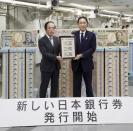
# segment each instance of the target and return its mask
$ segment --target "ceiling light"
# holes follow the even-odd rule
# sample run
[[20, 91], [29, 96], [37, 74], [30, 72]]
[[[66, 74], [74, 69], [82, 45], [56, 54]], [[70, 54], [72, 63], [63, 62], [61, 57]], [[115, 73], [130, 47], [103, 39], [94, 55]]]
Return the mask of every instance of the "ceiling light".
[[94, 11], [91, 11], [89, 17], [90, 18], [96, 18], [96, 13], [95, 15]]
[[54, 9], [54, 10], [59, 11], [66, 12], [70, 12], [74, 13], [75, 12], [74, 9], [70, 8], [61, 7], [57, 7], [55, 8]]
[[87, 6], [79, 4], [74, 3], [70, 3], [69, 6], [77, 7], [81, 9], [95, 9], [95, 7], [93, 6]]
[[79, 10], [75, 10], [75, 14], [78, 16], [81, 16], [82, 15], [82, 11], [78, 9]]
[[118, 16], [108, 15], [102, 14], [98, 14], [98, 16], [104, 17], [115, 18], [120, 18]]
[[111, 14], [115, 14], [119, 15], [121, 13], [118, 12], [105, 10], [103, 10], [101, 11], [107, 13]]
[[44, 8], [48, 9], [49, 7], [50, 6], [37, 4], [26, 2], [24, 2], [12, 0], [0, 0], [0, 2], [10, 4], [16, 5], [20, 5], [27, 6], [40, 8]]
[[66, 1], [60, 0], [59, 1], [59, 3], [64, 3]]
[[133, 15], [129, 14], [124, 14], [124, 16], [129, 17], [133, 17]]
[[88, 15], [92, 13], [91, 11], [83, 11], [82, 14], [84, 14]]

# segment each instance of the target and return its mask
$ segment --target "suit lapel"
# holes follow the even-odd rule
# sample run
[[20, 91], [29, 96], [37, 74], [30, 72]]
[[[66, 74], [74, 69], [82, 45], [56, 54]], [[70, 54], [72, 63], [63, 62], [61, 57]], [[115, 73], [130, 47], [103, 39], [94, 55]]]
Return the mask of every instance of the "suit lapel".
[[89, 45], [87, 44], [91, 43], [89, 42], [91, 38], [90, 33], [89, 35], [89, 31], [86, 30], [85, 37], [84, 35], [84, 40], [82, 44], [83, 44], [82, 47], [83, 48], [87, 48], [85, 47]]
[[89, 31], [86, 31], [85, 36], [85, 40], [87, 41], [91, 38], [89, 34]]
[[76, 36], [78, 44], [80, 44], [80, 31], [78, 31], [76, 35], [78, 36]]
[[53, 49], [53, 47], [48, 37], [45, 35], [44, 38], [45, 41], [48, 46], [52, 49]]
[[57, 38], [53, 37], [54, 46], [55, 48], [57, 44], [56, 39]]
[[58, 45], [57, 47], [57, 42], [56, 37], [53, 37], [54, 47], [54, 51], [56, 52]]

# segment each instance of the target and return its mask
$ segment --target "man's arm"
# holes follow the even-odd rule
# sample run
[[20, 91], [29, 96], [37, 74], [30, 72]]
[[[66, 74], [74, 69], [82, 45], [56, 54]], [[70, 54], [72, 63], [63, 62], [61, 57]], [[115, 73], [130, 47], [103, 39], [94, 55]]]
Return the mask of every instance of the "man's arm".
[[52, 61], [56, 61], [56, 55], [52, 54], [53, 53], [48, 53], [44, 45], [42, 45], [46, 43], [42, 43], [44, 42], [40, 39], [38, 42], [39, 49], [44, 58], [46, 58]]
[[84, 52], [83, 51], [82, 57], [84, 58], [90, 56], [95, 52], [96, 48], [96, 37], [94, 33], [90, 42], [91, 46], [91, 48], [90, 48]]

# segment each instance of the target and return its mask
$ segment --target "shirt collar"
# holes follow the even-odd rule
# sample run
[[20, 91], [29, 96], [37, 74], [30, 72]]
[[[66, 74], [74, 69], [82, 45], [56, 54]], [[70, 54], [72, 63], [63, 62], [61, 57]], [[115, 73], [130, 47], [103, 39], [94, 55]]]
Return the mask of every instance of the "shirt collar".
[[81, 33], [85, 34], [86, 33], [86, 29], [85, 31], [81, 32], [83, 31], [80, 31], [80, 35]]
[[53, 35], [51, 38], [48, 34], [45, 35], [49, 38], [47, 39], [53, 39]]

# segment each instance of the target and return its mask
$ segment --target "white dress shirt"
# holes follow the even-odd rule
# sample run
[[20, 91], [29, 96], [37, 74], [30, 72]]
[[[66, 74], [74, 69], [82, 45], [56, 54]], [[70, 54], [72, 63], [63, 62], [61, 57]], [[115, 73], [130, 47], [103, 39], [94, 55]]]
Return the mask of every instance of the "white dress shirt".
[[51, 37], [46, 34], [46, 35], [50, 41], [52, 45], [53, 47], [54, 45], [53, 36]]
[[85, 35], [86, 31], [82, 32], [81, 30], [80, 33], [80, 43], [81, 41], [81, 36], [83, 32], [83, 37], [85, 37]]

